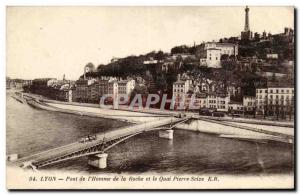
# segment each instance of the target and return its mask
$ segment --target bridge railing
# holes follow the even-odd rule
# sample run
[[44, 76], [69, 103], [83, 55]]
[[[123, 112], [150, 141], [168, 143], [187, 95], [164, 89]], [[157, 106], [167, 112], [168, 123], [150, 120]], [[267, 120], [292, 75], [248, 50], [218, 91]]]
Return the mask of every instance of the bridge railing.
[[179, 118], [169, 117], [171, 118], [166, 118], [145, 123], [134, 125], [117, 129], [113, 131], [97, 135], [97, 139], [111, 140], [116, 139], [119, 137], [127, 136], [128, 135], [146, 131], [162, 126], [172, 123], [180, 122], [186, 119], [182, 118]]

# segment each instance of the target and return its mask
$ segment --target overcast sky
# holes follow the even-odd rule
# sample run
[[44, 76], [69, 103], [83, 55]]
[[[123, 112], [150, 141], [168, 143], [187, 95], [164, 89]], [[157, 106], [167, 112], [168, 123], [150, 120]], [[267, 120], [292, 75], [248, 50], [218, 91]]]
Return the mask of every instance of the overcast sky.
[[[143, 54], [155, 50], [162, 50], [168, 52], [174, 46], [183, 44], [192, 45], [195, 41], [197, 45], [203, 41], [219, 40], [224, 37], [239, 36], [244, 27], [244, 7], [8, 7], [7, 12], [7, 76], [14, 78], [20, 78], [29, 79], [47, 77], [62, 79], [64, 73], [67, 79], [77, 79], [83, 72], [84, 65], [90, 62], [96, 65], [108, 63], [112, 57], [122, 57]], [[285, 26], [293, 28], [293, 7], [250, 7], [250, 30], [260, 32], [264, 30], [273, 34], [283, 32]]]

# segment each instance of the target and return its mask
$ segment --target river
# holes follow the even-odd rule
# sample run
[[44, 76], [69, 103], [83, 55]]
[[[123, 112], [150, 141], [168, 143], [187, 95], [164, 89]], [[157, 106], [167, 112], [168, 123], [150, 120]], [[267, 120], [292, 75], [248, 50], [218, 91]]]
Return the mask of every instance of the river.
[[[293, 173], [294, 154], [292, 145], [277, 142], [269, 143], [258, 143], [221, 138], [216, 135], [182, 130], [174, 130], [174, 140], [168, 140], [159, 138], [157, 132], [149, 132], [138, 135], [119, 144], [108, 151], [108, 167], [104, 170], [99, 170], [87, 165], [87, 157], [80, 158], [53, 165], [43, 168], [49, 170], [68, 170], [73, 172], [94, 173], [100, 172], [115, 173], [168, 173], [191, 174], [255, 174], [278, 173]], [[73, 142], [87, 135], [105, 131], [118, 127], [131, 124], [119, 121], [53, 112], [35, 109], [27, 105], [19, 102], [10, 97], [7, 92], [6, 109], [6, 147], [7, 154], [17, 153], [24, 156]]]

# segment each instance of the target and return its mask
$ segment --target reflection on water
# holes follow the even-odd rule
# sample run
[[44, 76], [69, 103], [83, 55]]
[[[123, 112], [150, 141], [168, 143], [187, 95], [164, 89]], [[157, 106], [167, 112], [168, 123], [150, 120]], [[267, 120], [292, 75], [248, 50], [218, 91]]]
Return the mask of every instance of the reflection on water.
[[[118, 173], [122, 172], [133, 173], [151, 172], [162, 173], [184, 173], [189, 174], [212, 173], [248, 174], [259, 173], [285, 173], [293, 171], [293, 148], [291, 145], [280, 143], [256, 144], [256, 143], [223, 138], [208, 134], [181, 130], [176, 130], [174, 133], [174, 140], [168, 140], [159, 138], [157, 132], [149, 132], [135, 136], [116, 146], [108, 151], [108, 168], [105, 170], [98, 170], [87, 165], [87, 157], [85, 157], [46, 167], [43, 169], [59, 169], [93, 173], [102, 172], [111, 172]], [[34, 109], [25, 104], [22, 104], [7, 96], [7, 154], [16, 153], [23, 155], [30, 154], [76, 141], [86, 135], [95, 133], [126, 125], [127, 123], [118, 121], [96, 118], [58, 113]]]

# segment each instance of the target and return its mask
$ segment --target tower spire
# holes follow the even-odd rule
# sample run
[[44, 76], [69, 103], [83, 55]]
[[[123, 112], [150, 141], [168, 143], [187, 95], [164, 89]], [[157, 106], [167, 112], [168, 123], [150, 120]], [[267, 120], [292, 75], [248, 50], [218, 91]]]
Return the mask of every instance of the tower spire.
[[245, 11], [245, 25], [244, 30], [245, 32], [250, 31], [249, 20], [249, 12], [250, 8], [249, 10], [248, 6], [246, 6]]

